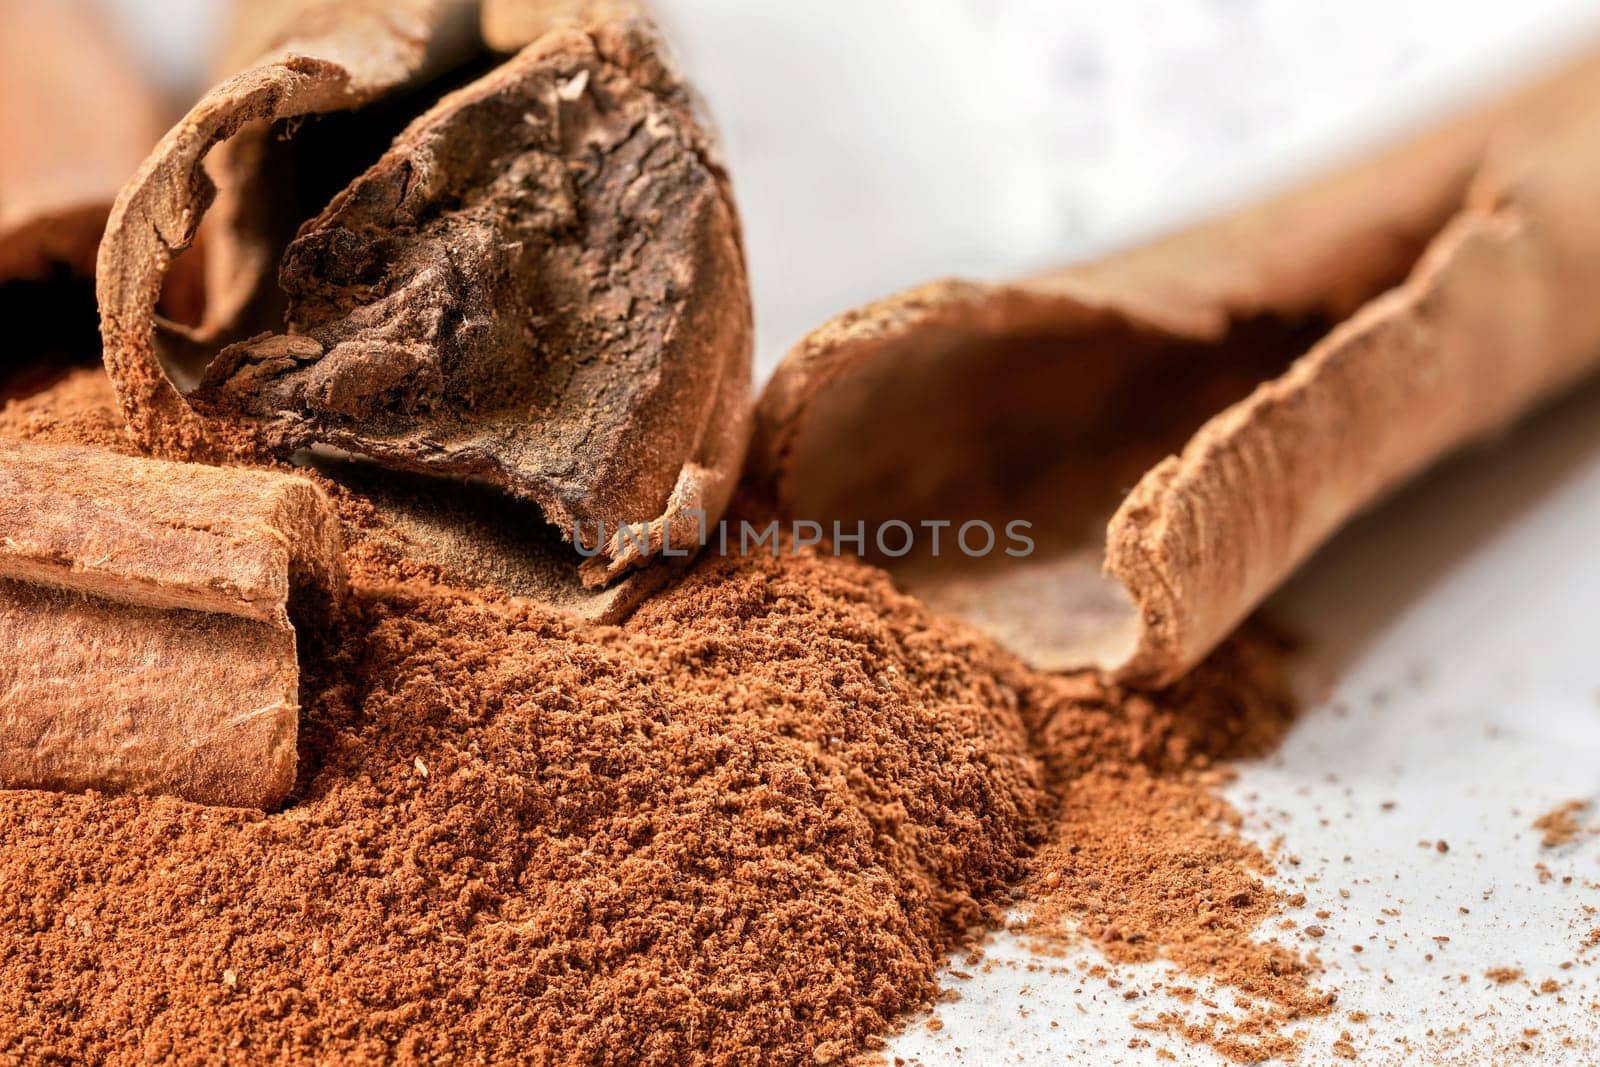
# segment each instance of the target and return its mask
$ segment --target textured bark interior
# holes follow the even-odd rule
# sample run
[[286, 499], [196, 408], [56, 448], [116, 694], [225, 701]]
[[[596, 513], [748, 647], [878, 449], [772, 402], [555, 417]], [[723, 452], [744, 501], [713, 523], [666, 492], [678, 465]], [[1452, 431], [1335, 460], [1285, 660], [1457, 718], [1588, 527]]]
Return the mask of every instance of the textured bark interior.
[[[822, 391], [808, 410], [791, 451], [787, 489], [796, 517], [868, 525], [867, 557], [889, 568], [902, 586], [941, 610], [962, 616], [1043, 668], [1117, 662], [1129, 652], [1137, 633], [1132, 608], [1119, 582], [1101, 572], [1106, 521], [1149, 467], [1177, 451], [1205, 421], [1281, 373], [1332, 325], [1319, 317], [1296, 322], [1266, 317], [1238, 323], [1220, 344], [1181, 343], [1110, 319], [1089, 330], [994, 335], [950, 331], [881, 351], [846, 384]], [[889, 521], [947, 521], [936, 557], [928, 530], [919, 530], [915, 550], [900, 558], [885, 557], [870, 540], [874, 526]], [[970, 520], [986, 520], [998, 535], [997, 549], [981, 558], [966, 556], [954, 538], [959, 525]], [[1008, 556], [1006, 525], [1024, 520], [1036, 547], [1027, 557]]]
[[[501, 57], [479, 54], [418, 85], [392, 93], [355, 110], [324, 113], [275, 122], [263, 130], [244, 130], [238, 136], [239, 144], [257, 160], [249, 178], [237, 190], [242, 200], [237, 217], [225, 220], [213, 214], [202, 227], [200, 240], [183, 254], [172, 270], [198, 270], [210, 238], [219, 226], [228, 226], [239, 241], [260, 243], [272, 267], [235, 315], [203, 317], [205, 300], [196, 301], [188, 314], [177, 314], [164, 305], [160, 349], [168, 375], [182, 390], [192, 391], [215, 354], [228, 344], [265, 332], [281, 330], [289, 301], [278, 280], [277, 267], [302, 225], [322, 211], [330, 201], [383, 155], [399, 133], [443, 95], [489, 72]], [[231, 179], [212, 173], [221, 190]]]

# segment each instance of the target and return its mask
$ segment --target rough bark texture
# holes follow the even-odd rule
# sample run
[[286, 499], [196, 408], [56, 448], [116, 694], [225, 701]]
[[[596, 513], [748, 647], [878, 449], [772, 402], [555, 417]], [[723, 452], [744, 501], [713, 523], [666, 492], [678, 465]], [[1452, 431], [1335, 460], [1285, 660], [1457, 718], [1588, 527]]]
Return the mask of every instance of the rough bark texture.
[[[780, 496], [795, 513], [824, 520], [915, 505], [959, 521], [978, 495], [1002, 484], [1017, 489], [1007, 500], [1074, 497], [1078, 478], [1117, 469], [1107, 498], [1060, 521], [1046, 553], [1010, 568], [960, 564], [908, 572], [910, 586], [957, 609], [1041, 667], [1098, 665], [1139, 683], [1166, 683], [1194, 664], [1346, 519], [1446, 452], [1498, 428], [1591, 368], [1600, 352], [1600, 228], [1591, 207], [1600, 179], [1594, 124], [1600, 113], [1600, 62], [1594, 60], [1378, 158], [1280, 199], [1105, 261], [1007, 285], [941, 281], [841, 316], [806, 338], [785, 360], [759, 405], [757, 457]], [[913, 439], [921, 427], [938, 427], [935, 456], [914, 478], [869, 443]], [[1238, 394], [1192, 425], [1186, 420], [1212, 369]], [[1113, 512], [1104, 542], [1083, 522]], [[1104, 543], [1106, 580], [1093, 573], [1094, 548]], [[1016, 593], [1045, 589], [1046, 609]], [[1260, 353], [1263, 330], [1282, 334]]]
[[[412, 114], [394, 114], [423, 92], [428, 81], [469, 60], [476, 48], [476, 5], [468, 0], [409, 0], [397, 5], [377, 0], [237, 0], [212, 72], [220, 82], [290, 55], [339, 57], [349, 50], [344, 38], [359, 38], [378, 52], [397, 44], [405, 49], [403, 76], [391, 77], [319, 119], [252, 118], [215, 146], [203, 163], [216, 188], [215, 198], [199, 227], [206, 295], [203, 318], [180, 336], [189, 360], [200, 361], [227, 342], [280, 326], [284, 300], [277, 286], [278, 262], [302, 221], [319, 211], [344, 183], [383, 151], [393, 134]], [[369, 69], [370, 59], [357, 56], [350, 61], [356, 68]], [[356, 120], [347, 109], [359, 110], [365, 117]]]
[[554, 27], [563, 23], [602, 22], [647, 12], [651, 5], [628, 0], [483, 0], [481, 16], [482, 35], [488, 46], [498, 51], [515, 51], [534, 41]]
[[[192, 239], [211, 187], [199, 164], [212, 144], [290, 116], [360, 105], [419, 78], [430, 42], [447, 33], [453, 11], [415, 2], [394, 13], [335, 8], [295, 41], [208, 94], [124, 192], [108, 233], [101, 292], [108, 365], [133, 429], [147, 447], [175, 456], [204, 457], [262, 448], [284, 455], [320, 444], [402, 471], [476, 480], [536, 503], [565, 536], [606, 527], [606, 548], [585, 572], [589, 584], [602, 584], [652, 556], [669, 527], [682, 545], [698, 524], [690, 511], [722, 512], [741, 462], [748, 432], [750, 313], [738, 228], [727, 182], [686, 88], [664, 60], [654, 31], [643, 18], [606, 6], [606, 19], [554, 29], [500, 67], [440, 100], [398, 136], [390, 150], [303, 227], [284, 255], [279, 281], [289, 298], [284, 332], [234, 343], [215, 355], [206, 345], [226, 332], [216, 322], [199, 331], [155, 331], [150, 308], [165, 264]], [[652, 549], [641, 553], [616, 532], [621, 523], [653, 522]], [[224, 311], [249, 303], [233, 283]]]
[[253, 124], [354, 108], [408, 83], [422, 68], [429, 40], [441, 29], [445, 15], [439, 4], [428, 0], [400, 0], [394, 3], [302, 3], [294, 6], [305, 18], [282, 27], [286, 39], [276, 40], [259, 62], [215, 87], [168, 133], [117, 196], [99, 254], [97, 284], [106, 363], [132, 431], [148, 449], [177, 457], [225, 454], [227, 447], [186, 401], [178, 385], [191, 386], [206, 358], [195, 354], [182, 331], [157, 327], [154, 311], [165, 278], [177, 255], [189, 247], [216, 191], [202, 164], [212, 148]]
[[204, 803], [271, 808], [281, 802], [294, 784], [298, 711], [296, 633], [289, 614], [320, 619], [343, 592], [338, 523], [324, 494], [304, 479], [260, 471], [232, 470], [140, 459], [87, 448], [0, 441], [0, 714], [0, 787], [173, 794]]
[[285, 255], [280, 281], [289, 295], [289, 334], [231, 346], [212, 363], [194, 399], [224, 414], [240, 411], [259, 421], [278, 451], [324, 443], [407, 470], [476, 478], [536, 501], [563, 531], [655, 519], [674, 507], [703, 507], [712, 475], [703, 446], [718, 447], [711, 424], [728, 355], [749, 350], [742, 285], [725, 295], [723, 280], [741, 277], [731, 213], [649, 41], [633, 32], [591, 35], [575, 30], [553, 33], [484, 78], [444, 99], [402, 134], [390, 152], [305, 227]]

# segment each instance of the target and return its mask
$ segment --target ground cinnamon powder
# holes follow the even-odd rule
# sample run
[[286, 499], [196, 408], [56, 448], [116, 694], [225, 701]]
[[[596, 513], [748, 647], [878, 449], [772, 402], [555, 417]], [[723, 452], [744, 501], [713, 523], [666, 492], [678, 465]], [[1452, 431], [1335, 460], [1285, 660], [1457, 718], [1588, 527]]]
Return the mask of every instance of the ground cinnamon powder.
[[1588, 803], [1582, 800], [1566, 801], [1533, 820], [1532, 827], [1541, 832], [1541, 846], [1545, 848], [1556, 848], [1572, 842], [1584, 831], [1577, 817], [1587, 809]]
[[[1181, 681], [1156, 698], [1105, 686], [1090, 676], [1036, 677], [1025, 699], [1050, 793], [1056, 799], [1046, 843], [1037, 851], [1024, 887], [1034, 902], [1024, 929], [1036, 938], [1085, 937], [1114, 962], [1171, 961], [1188, 981], [1169, 983], [1168, 991], [1196, 1006], [1195, 1013], [1163, 1012], [1145, 1024], [1210, 1045], [1232, 1059], [1249, 1062], [1292, 1054], [1299, 1044], [1294, 1021], [1327, 1012], [1335, 998], [1314, 986], [1315, 960], [1258, 937], [1258, 928], [1288, 903], [1264, 878], [1275, 871], [1264, 852], [1238, 834], [1239, 817], [1216, 791], [1231, 776], [1224, 761], [1266, 753], [1291, 724], [1294, 702], [1283, 668], [1283, 638], [1256, 624], [1237, 635]], [[1206, 1003], [1191, 983], [1202, 978], [1232, 991], [1231, 1004]]]
[[[968, 630], [933, 617], [871, 566], [826, 557], [707, 559], [618, 628], [580, 624], [491, 592], [453, 590], [355, 542], [352, 607], [328, 634], [306, 634], [302, 775], [289, 807], [268, 816], [159, 799], [0, 792], [0, 1053], [29, 1061], [168, 1062], [258, 1061], [799, 1064], [843, 1061], [932, 998], [944, 954], [1022, 901], [1034, 934], [1088, 936], [1114, 961], [1168, 957], [1187, 973], [1235, 987], [1239, 1011], [1150, 1021], [1246, 1060], [1291, 1049], [1291, 1020], [1327, 1007], [1306, 962], [1251, 935], [1280, 902], [1262, 880], [1268, 861], [1238, 838], [1216, 793], [1220, 761], [1271, 744], [1290, 708], [1270, 642], [1247, 636], [1161, 698], [1132, 695], [1085, 676], [1040, 676]], [[0, 433], [61, 440], [117, 441], [103, 381], [88, 372], [0, 415]]]

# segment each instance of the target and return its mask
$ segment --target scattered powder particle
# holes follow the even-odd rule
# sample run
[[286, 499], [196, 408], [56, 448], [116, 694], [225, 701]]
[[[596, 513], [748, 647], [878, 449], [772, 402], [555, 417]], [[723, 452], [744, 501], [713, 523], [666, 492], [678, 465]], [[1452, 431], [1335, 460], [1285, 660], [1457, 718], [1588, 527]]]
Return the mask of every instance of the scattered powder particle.
[[1520, 980], [1523, 975], [1522, 969], [1507, 967], [1495, 967], [1484, 972], [1485, 977], [1498, 985], [1505, 985]]
[[1558, 847], [1572, 842], [1583, 830], [1575, 817], [1587, 808], [1589, 802], [1581, 800], [1572, 800], [1561, 804], [1534, 820], [1532, 827], [1542, 832], [1541, 846], [1547, 848]]

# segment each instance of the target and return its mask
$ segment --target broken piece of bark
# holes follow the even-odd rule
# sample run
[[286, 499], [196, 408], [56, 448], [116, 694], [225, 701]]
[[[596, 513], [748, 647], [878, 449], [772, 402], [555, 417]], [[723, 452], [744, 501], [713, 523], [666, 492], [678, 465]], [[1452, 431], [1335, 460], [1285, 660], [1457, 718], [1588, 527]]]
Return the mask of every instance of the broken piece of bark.
[[[117, 196], [99, 256], [97, 286], [107, 366], [133, 431], [150, 449], [177, 457], [221, 450], [179, 392], [198, 377], [195, 348], [205, 340], [175, 324], [158, 321], [154, 313], [161, 286], [177, 255], [191, 245], [216, 189], [202, 164], [213, 148], [235, 136], [256, 134], [262, 124], [325, 112], [355, 108], [409, 83], [423, 68], [428, 42], [443, 33], [448, 13], [434, 0], [339, 4], [304, 0], [275, 9], [265, 3], [249, 6], [255, 12], [279, 12], [268, 25], [242, 17], [236, 27], [241, 51], [263, 50], [260, 60], [212, 90], [164, 137]], [[217, 301], [238, 302], [236, 297], [207, 292], [208, 321]]]
[[647, 567], [602, 587], [587, 586], [573, 560], [573, 550], [533, 503], [508, 498], [486, 486], [387, 471], [371, 463], [318, 459], [312, 467], [357, 495], [368, 507], [346, 509], [341, 515], [350, 544], [375, 543], [394, 558], [435, 568], [439, 582], [470, 590], [496, 589], [512, 596], [530, 599], [568, 615], [606, 624], [621, 623], [642, 601], [671, 578], [671, 567]]
[[277, 284], [279, 260], [301, 223], [322, 209], [335, 193], [387, 148], [395, 133], [439, 92], [430, 83], [470, 60], [477, 46], [475, 5], [464, 0], [406, 0], [396, 5], [331, 3], [327, 0], [241, 0], [233, 6], [214, 73], [222, 81], [295, 56], [346, 56], [362, 42], [375, 56], [356, 50], [350, 59], [356, 90], [351, 97], [315, 111], [319, 118], [274, 120], [270, 114], [247, 119], [204, 157], [205, 174], [217, 189], [197, 234], [205, 275], [204, 313], [195, 326], [170, 329], [170, 345], [191, 354], [213, 352], [228, 341], [281, 327], [286, 302]]
[[1163, 684], [1190, 668], [1345, 520], [1448, 451], [1496, 430], [1594, 367], [1600, 350], [1600, 218], [1591, 208], [1600, 184], [1600, 59], [1594, 60], [1362, 165], [1282, 198], [1108, 260], [1010, 284], [938, 282], [849, 313], [813, 332], [785, 360], [759, 403], [756, 458], [781, 501], [796, 516], [817, 520], [1030, 520], [1039, 549], [1028, 559], [943, 557], [885, 560], [903, 584], [935, 605], [963, 615], [1041, 668], [1101, 667], [1132, 683]]
[[338, 525], [325, 494], [305, 479], [263, 471], [217, 468], [128, 457], [86, 448], [0, 440], [0, 731], [0, 787], [171, 794], [202, 803], [272, 809], [282, 802], [294, 783], [299, 709], [296, 631], [290, 617], [318, 620], [340, 599], [344, 583]]
[[[302, 228], [281, 257], [285, 319], [271, 336], [235, 336], [211, 315], [200, 332], [156, 325], [151, 308], [164, 270], [193, 237], [211, 190], [201, 163], [210, 147], [240, 131], [317, 111], [358, 108], [417, 80], [430, 42], [446, 32], [442, 8], [413, 2], [401, 23], [358, 6], [325, 9], [326, 18], [209, 94], [167, 138], [119, 199], [103, 249], [100, 290], [107, 363], [132, 429], [147, 448], [178, 457], [212, 457], [260, 448], [285, 457], [320, 446], [404, 472], [476, 481], [535, 504], [564, 537], [607, 532], [602, 554], [583, 569], [587, 584], [600, 585], [651, 558], [669, 529], [679, 545], [724, 510], [743, 457], [749, 422], [750, 309], [736, 214], [711, 138], [646, 19], [607, 4], [604, 20], [558, 26], [494, 69], [444, 96], [396, 137], [391, 147]], [[253, 301], [240, 296], [238, 271], [224, 303], [235, 333], [248, 328]], [[653, 531], [645, 552], [619, 534], [620, 525], [649, 522]]]

